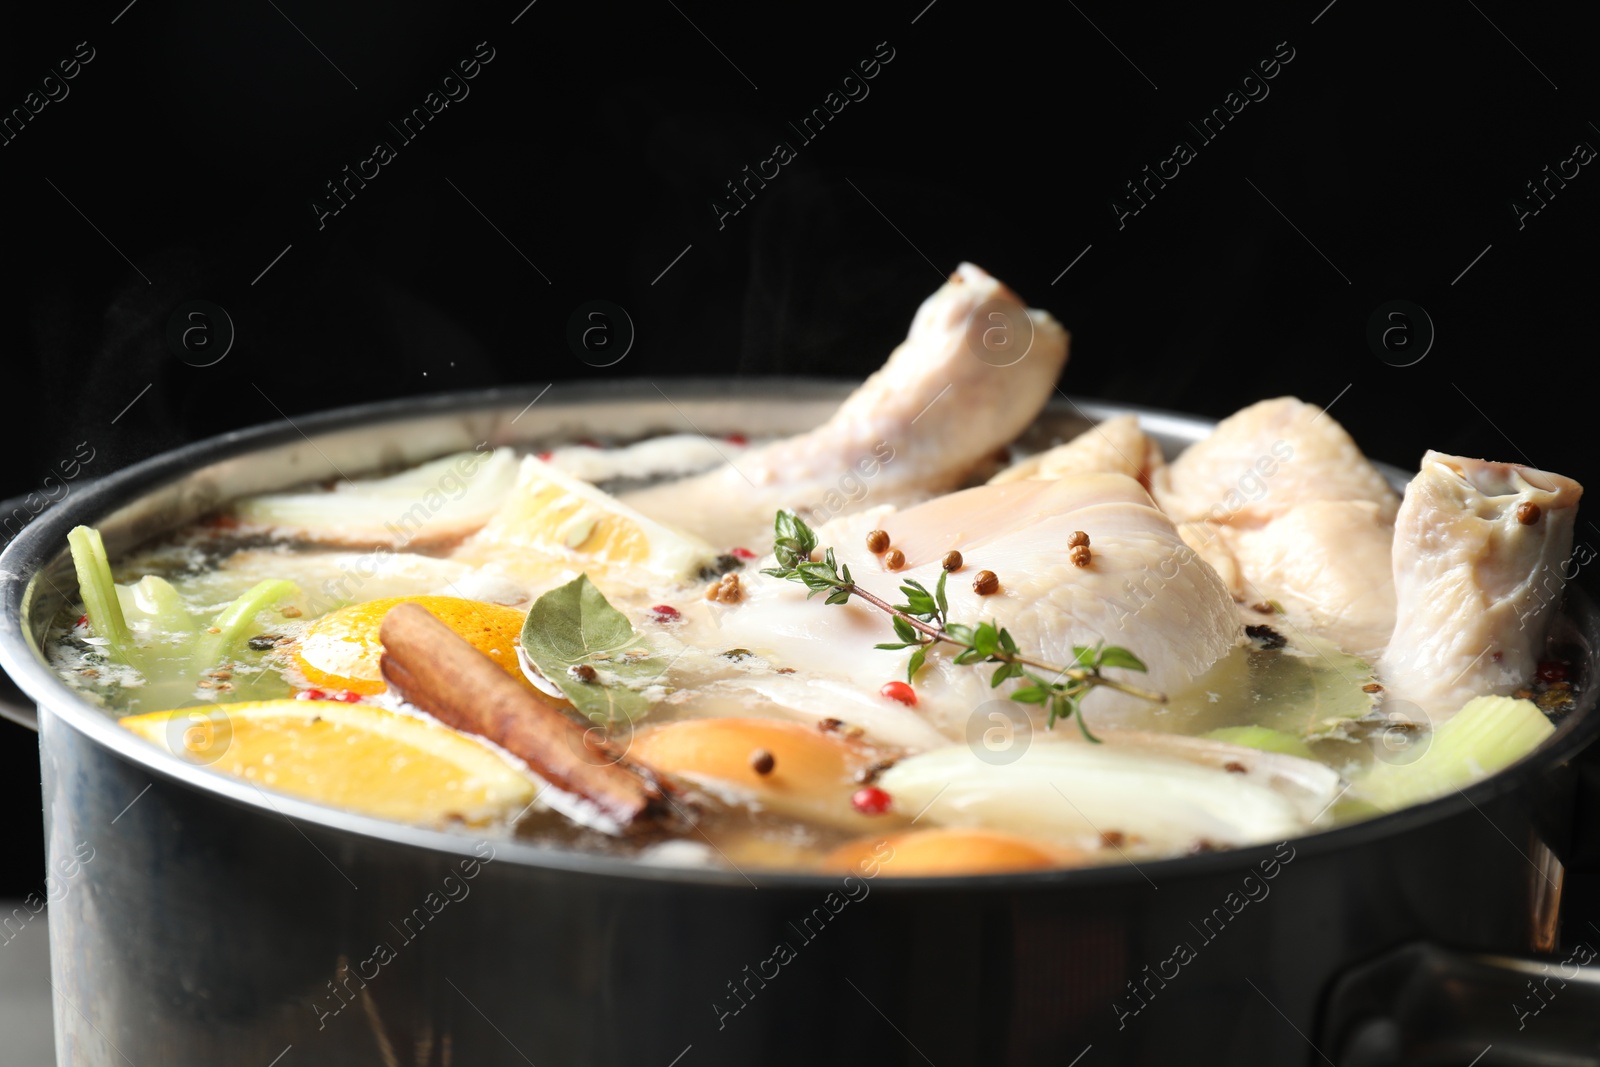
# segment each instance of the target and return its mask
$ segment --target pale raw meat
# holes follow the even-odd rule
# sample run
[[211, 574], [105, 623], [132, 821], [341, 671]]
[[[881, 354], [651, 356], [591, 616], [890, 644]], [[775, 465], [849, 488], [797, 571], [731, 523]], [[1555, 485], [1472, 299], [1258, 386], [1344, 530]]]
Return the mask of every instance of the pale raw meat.
[[[1015, 294], [975, 265], [965, 264], [917, 310], [907, 337], [883, 366], [855, 391], [825, 424], [809, 432], [751, 450], [729, 464], [699, 476], [627, 494], [622, 499], [647, 515], [701, 536], [715, 545], [754, 544], [770, 532], [775, 511], [790, 507], [814, 523], [867, 506], [917, 500], [958, 487], [978, 464], [1009, 443], [1031, 423], [1051, 394], [1067, 356], [1067, 333], [1045, 311], [1027, 310]], [[982, 308], [987, 323], [996, 312], [1008, 321], [1012, 339], [1019, 344], [1031, 325], [1031, 345], [1014, 364], [989, 353], [976, 355], [968, 337], [986, 327], [972, 318]]]
[[1569, 478], [1521, 465], [1455, 457], [1429, 451], [1407, 489], [1397, 522], [1392, 565], [1399, 606], [1393, 639], [1379, 667], [1393, 710], [1406, 711], [1403, 701], [1421, 708], [1434, 722], [1450, 717], [1475, 695], [1506, 694], [1531, 680], [1564, 586], [1581, 486]]
[[[819, 531], [819, 544], [832, 547], [860, 585], [895, 603], [899, 584], [911, 577], [934, 589], [945, 551], [959, 548], [966, 563], [947, 583], [952, 621], [997, 620], [1031, 657], [1052, 665], [1070, 665], [1075, 645], [1117, 644], [1142, 657], [1150, 674], [1115, 669], [1107, 674], [1140, 686], [1174, 694], [1189, 687], [1239, 643], [1241, 629], [1232, 601], [1216, 574], [1186, 549], [1173, 526], [1134, 479], [1114, 473], [976, 487], [900, 511], [885, 507], [832, 522]], [[834, 716], [855, 722], [852, 705], [870, 706], [880, 713], [920, 718], [952, 738], [963, 738], [969, 717], [1005, 694], [989, 688], [990, 667], [951, 664], [955, 648], [941, 644], [916, 679], [919, 702], [914, 712], [876, 694], [883, 683], [903, 675], [908, 653], [875, 650], [874, 643], [895, 640], [886, 614], [858, 600], [828, 606], [795, 583], [747, 573], [745, 599], [736, 605], [700, 605], [686, 613], [685, 641], [703, 647], [742, 645], [776, 666], [797, 666], [796, 676], [762, 675], [761, 695], [809, 717]], [[1090, 724], [1115, 725], [1137, 698], [1099, 688], [1084, 700]], [[877, 525], [907, 557], [903, 569], [892, 572], [864, 547], [864, 534]], [[1082, 569], [1069, 562], [1068, 538], [1079, 529], [1091, 537], [1092, 563]], [[980, 569], [994, 570], [1001, 583], [998, 593], [979, 597], [971, 582]], [[893, 732], [862, 722], [886, 739], [917, 734], [913, 727]]]
[[1195, 523], [1178, 523], [1177, 529], [1184, 542], [1199, 555], [1202, 560], [1212, 567], [1235, 600], [1242, 602], [1247, 599], [1246, 583], [1231, 546], [1221, 534], [1225, 528], [1220, 524], [1199, 522]]
[[1356, 654], [1369, 657], [1381, 652], [1393, 627], [1394, 598], [1389, 549], [1398, 499], [1383, 477], [1362, 454], [1346, 431], [1326, 412], [1292, 397], [1255, 403], [1219, 423], [1215, 431], [1155, 474], [1154, 497], [1177, 522], [1185, 541], [1219, 572], [1237, 602], [1252, 607], [1274, 600], [1285, 610], [1276, 623], [1292, 636], [1314, 635], [1328, 639]]
[[1218, 521], [1238, 524], [1267, 522], [1298, 504], [1319, 500], [1367, 500], [1377, 505], [1382, 518], [1392, 522], [1399, 498], [1342, 427], [1321, 409], [1291, 397], [1263, 401], [1245, 408], [1219, 423], [1211, 435], [1190, 447], [1154, 478], [1153, 496], [1176, 522]]
[[1241, 591], [1251, 604], [1275, 600], [1292, 620], [1303, 621], [1309, 629], [1355, 655], [1370, 659], [1381, 653], [1389, 641], [1396, 613], [1395, 594], [1390, 565], [1394, 528], [1382, 518], [1378, 506], [1368, 501], [1316, 501], [1299, 505], [1260, 528], [1217, 527], [1220, 540], [1230, 548], [1240, 574], [1250, 576]]
[[990, 480], [993, 485], [1028, 479], [1052, 479], [1071, 474], [1098, 473], [1119, 473], [1135, 478], [1148, 490], [1155, 472], [1163, 468], [1164, 460], [1159, 445], [1142, 431], [1135, 415], [1120, 415], [1102, 422], [1063, 444], [1024, 459], [1000, 472]]

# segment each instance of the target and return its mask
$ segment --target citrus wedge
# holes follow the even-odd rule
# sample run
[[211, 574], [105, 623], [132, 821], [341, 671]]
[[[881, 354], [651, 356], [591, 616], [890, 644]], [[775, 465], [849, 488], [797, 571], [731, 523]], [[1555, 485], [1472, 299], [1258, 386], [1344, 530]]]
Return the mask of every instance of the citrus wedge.
[[515, 487], [485, 527], [458, 548], [453, 558], [473, 564], [496, 564], [515, 577], [540, 586], [569, 574], [585, 573], [604, 588], [607, 577], [636, 588], [643, 577], [690, 582], [716, 558], [717, 552], [705, 541], [644, 516], [601, 490], [531, 456], [524, 458]]
[[388, 597], [351, 605], [317, 619], [286, 648], [294, 665], [312, 686], [344, 689], [369, 696], [387, 689], [380, 670], [381, 643], [378, 631], [387, 612], [400, 603], [414, 603], [423, 607], [512, 675], [525, 681], [517, 655], [525, 613], [509, 607], [452, 597], [434, 596]]
[[371, 705], [329, 701], [275, 700], [180, 709], [122, 718], [121, 725], [189, 762], [207, 765], [272, 790], [359, 813], [413, 824], [436, 825], [454, 821], [477, 825], [515, 816], [533, 800], [535, 785], [531, 778], [490, 746], [431, 721]]

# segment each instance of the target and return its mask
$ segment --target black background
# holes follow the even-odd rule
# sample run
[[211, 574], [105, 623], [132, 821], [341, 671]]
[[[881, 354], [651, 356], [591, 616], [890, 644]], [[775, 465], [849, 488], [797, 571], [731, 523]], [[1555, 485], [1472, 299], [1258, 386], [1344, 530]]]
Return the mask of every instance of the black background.
[[[1536, 463], [1591, 482], [1593, 244], [1600, 179], [1588, 165], [1520, 228], [1510, 202], [1581, 141], [1600, 146], [1591, 43], [1572, 9], [1531, 13], [1499, 0], [1396, 6], [1346, 0], [1163, 9], [1096, 2], [1045, 8], [959, 0], [717, 7], [699, 0], [582, 6], [569, 0], [443, 5], [255, 0], [229, 5], [117, 0], [107, 4], [12, 5], [0, 33], [0, 109], [8, 112], [85, 40], [95, 57], [0, 153], [3, 497], [31, 492], [84, 442], [95, 452], [84, 479], [216, 431], [372, 398], [597, 376], [808, 374], [859, 377], [881, 363], [921, 301], [961, 259], [982, 264], [1073, 331], [1067, 392], [1220, 416], [1256, 399], [1289, 393], [1326, 405], [1374, 458], [1413, 465], [1425, 448]], [[36, 755], [31, 735], [0, 723], [0, 895], [20, 895], [42, 883]], [[628, 358], [603, 372], [584, 364], [565, 341], [571, 313], [593, 298], [624, 306], [638, 331]], [[166, 344], [167, 320], [191, 299], [227, 308], [237, 334], [227, 358], [203, 369], [182, 362]], [[1368, 347], [1369, 317], [1396, 298], [1424, 307], [1437, 335], [1421, 363], [1396, 368]], [[482, 40], [495, 56], [410, 145], [381, 129], [415, 105]], [[883, 41], [894, 56], [810, 145], [789, 130]], [[310, 203], [382, 135], [398, 155], [320, 230]], [[1189, 129], [1263, 60], [1292, 49], [1293, 57], [1210, 145]], [[799, 156], [720, 229], [712, 200], [782, 139]], [[1111, 200], [1182, 139], [1198, 156], [1120, 228]]]

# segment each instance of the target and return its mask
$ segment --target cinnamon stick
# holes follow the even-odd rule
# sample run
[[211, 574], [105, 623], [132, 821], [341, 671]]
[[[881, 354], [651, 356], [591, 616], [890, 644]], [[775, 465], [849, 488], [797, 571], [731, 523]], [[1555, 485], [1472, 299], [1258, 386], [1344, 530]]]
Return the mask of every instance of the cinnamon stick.
[[627, 832], [665, 819], [669, 807], [663, 787], [650, 771], [629, 762], [609, 740], [592, 738], [593, 730], [541, 700], [489, 658], [417, 604], [400, 604], [387, 613], [379, 631], [384, 650], [379, 663], [385, 679], [403, 698], [456, 729], [484, 737], [522, 759], [551, 786], [586, 799]]

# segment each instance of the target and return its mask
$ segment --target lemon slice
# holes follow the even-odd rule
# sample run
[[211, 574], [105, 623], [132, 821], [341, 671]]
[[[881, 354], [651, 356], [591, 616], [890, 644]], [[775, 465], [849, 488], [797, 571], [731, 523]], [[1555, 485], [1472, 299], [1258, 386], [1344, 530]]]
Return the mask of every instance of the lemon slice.
[[189, 762], [208, 765], [271, 790], [360, 813], [407, 823], [434, 825], [457, 821], [476, 826], [515, 816], [533, 800], [535, 785], [529, 776], [491, 747], [439, 724], [372, 705], [328, 701], [276, 700], [180, 709], [122, 718], [119, 724]]
[[508, 607], [453, 597], [435, 596], [387, 597], [353, 605], [321, 617], [304, 630], [287, 649], [294, 665], [312, 686], [339, 688], [370, 695], [387, 689], [380, 670], [381, 643], [378, 631], [387, 612], [402, 602], [419, 604], [516, 678], [524, 680], [517, 655], [525, 613]]
[[493, 563], [530, 583], [545, 584], [567, 574], [586, 573], [600, 585], [608, 577], [637, 588], [650, 576], [681, 582], [692, 580], [717, 557], [716, 550], [701, 539], [651, 519], [598, 489], [532, 456], [524, 458], [515, 487], [485, 527], [456, 550], [454, 559], [477, 564]]

